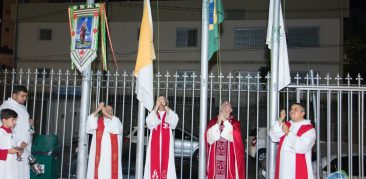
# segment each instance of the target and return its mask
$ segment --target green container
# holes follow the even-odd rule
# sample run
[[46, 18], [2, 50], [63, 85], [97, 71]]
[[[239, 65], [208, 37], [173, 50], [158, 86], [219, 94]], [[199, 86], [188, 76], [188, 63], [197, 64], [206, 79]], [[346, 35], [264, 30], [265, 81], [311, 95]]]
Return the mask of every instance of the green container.
[[57, 179], [60, 173], [60, 162], [58, 152], [57, 153], [58, 144], [57, 142], [58, 140], [56, 135], [38, 135], [35, 139], [32, 146], [32, 155], [36, 158], [38, 163], [42, 165], [44, 165], [44, 174], [37, 175], [32, 171], [30, 171], [30, 178], [33, 179]]

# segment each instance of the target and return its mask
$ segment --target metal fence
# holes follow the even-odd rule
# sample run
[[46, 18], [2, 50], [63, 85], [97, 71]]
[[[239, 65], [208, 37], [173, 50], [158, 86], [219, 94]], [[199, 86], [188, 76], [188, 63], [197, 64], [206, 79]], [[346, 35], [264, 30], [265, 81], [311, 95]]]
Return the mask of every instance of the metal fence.
[[[318, 75], [312, 78], [308, 74], [304, 77], [297, 75], [292, 78], [292, 84], [280, 92], [280, 107], [289, 111], [291, 103], [302, 102], [306, 108], [306, 117], [312, 120], [316, 127], [317, 141], [313, 151], [313, 165], [315, 178], [324, 178], [327, 174], [341, 169], [345, 171], [352, 177], [364, 178], [365, 165], [364, 136], [365, 86], [361, 85], [363, 79], [359, 76], [353, 79], [349, 76], [343, 79], [338, 75], [332, 79], [329, 74], [322, 78]], [[28, 88], [29, 94], [26, 106], [31, 116], [35, 121], [35, 135], [50, 134], [56, 134], [58, 138], [60, 157], [60, 164], [59, 173], [60, 178], [74, 178], [76, 173], [76, 163], [81, 87], [81, 75], [75, 71], [49, 70], [35, 71], [21, 70], [3, 71], [0, 75], [0, 99], [6, 100], [11, 95], [14, 85], [21, 84]], [[267, 84], [270, 76], [261, 77], [258, 73], [238, 73], [234, 75], [230, 74], [209, 75], [208, 98], [208, 115], [210, 119], [218, 114], [219, 105], [222, 100], [230, 100], [233, 106], [233, 113], [240, 122], [246, 153], [247, 178], [263, 178], [265, 168], [267, 132], [269, 128], [267, 124], [269, 112], [269, 92]], [[165, 95], [169, 100], [170, 106], [178, 115], [180, 119], [175, 134], [175, 158], [178, 178], [198, 178], [198, 148], [194, 148], [198, 142], [199, 120], [200, 83], [199, 75], [191, 72], [171, 74], [167, 72], [163, 74], [158, 72], [155, 76], [154, 83], [154, 92], [155, 96]], [[125, 178], [134, 178], [136, 134], [138, 102], [134, 94], [135, 80], [133, 75], [125, 71], [107, 72], [96, 71], [92, 73], [90, 100], [90, 113], [94, 110], [99, 102], [103, 101], [113, 106], [115, 115], [121, 120], [123, 127], [123, 151], [122, 162], [123, 174]]]

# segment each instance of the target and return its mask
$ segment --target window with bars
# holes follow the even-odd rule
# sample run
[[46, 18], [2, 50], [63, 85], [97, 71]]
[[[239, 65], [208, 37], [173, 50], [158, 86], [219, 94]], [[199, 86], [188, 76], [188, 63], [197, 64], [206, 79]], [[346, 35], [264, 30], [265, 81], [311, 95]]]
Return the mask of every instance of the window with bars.
[[198, 35], [197, 28], [177, 28], [176, 35], [176, 47], [197, 47], [197, 41]]
[[319, 27], [291, 27], [287, 28], [287, 37], [288, 47], [318, 47], [320, 46], [319, 37]]
[[39, 40], [52, 40], [52, 29], [40, 29], [39, 32]]
[[234, 47], [237, 48], [261, 48], [265, 47], [265, 45], [266, 31], [264, 27], [250, 27], [248, 28], [234, 28]]

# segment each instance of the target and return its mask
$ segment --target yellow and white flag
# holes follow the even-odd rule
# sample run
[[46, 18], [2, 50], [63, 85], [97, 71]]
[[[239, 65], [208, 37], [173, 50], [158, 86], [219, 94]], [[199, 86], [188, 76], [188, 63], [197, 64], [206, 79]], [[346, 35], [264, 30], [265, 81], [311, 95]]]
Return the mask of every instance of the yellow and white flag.
[[[278, 91], [290, 84], [291, 80], [290, 75], [289, 63], [287, 46], [285, 30], [282, 12], [281, 3], [280, 5], [280, 22], [279, 39], [280, 37], [279, 45], [279, 49], [278, 78]], [[269, 49], [271, 49], [272, 45], [272, 34], [273, 30], [272, 28], [274, 16], [273, 17], [274, 8], [274, 4], [273, 0], [270, 0], [269, 15], [268, 25], [267, 29], [267, 33], [266, 44], [267, 44]]]
[[150, 111], [152, 110], [154, 104], [153, 97], [153, 61], [156, 57], [155, 56], [155, 52], [153, 42], [153, 28], [151, 12], [150, 4], [150, 0], [145, 0], [144, 3], [142, 23], [141, 24], [139, 38], [139, 44], [136, 63], [134, 73], [135, 77], [137, 78], [136, 83], [136, 92], [138, 100], [143, 103], [144, 107]]

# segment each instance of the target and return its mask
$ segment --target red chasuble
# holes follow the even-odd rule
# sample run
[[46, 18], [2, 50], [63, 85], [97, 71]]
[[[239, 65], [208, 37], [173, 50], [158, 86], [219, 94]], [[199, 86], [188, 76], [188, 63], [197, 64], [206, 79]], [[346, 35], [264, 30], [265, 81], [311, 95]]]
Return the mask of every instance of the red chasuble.
[[[231, 179], [245, 179], [245, 162], [244, 158], [245, 152], [241, 134], [240, 125], [239, 121], [238, 121], [231, 115], [228, 120], [233, 127], [233, 142], [230, 142], [221, 137], [220, 139], [211, 145], [208, 144], [207, 139], [207, 130], [216, 124], [218, 119], [217, 116], [209, 121], [205, 135], [206, 140], [207, 158], [207, 179], [216, 179], [220, 178]], [[220, 127], [221, 132], [223, 128], [223, 123]], [[238, 173], [238, 178], [236, 178], [236, 173]]]
[[[296, 169], [295, 173], [296, 179], [308, 179], [308, 174], [306, 161], [305, 154], [296, 154]], [[284, 140], [287, 135], [285, 135], [281, 137], [279, 142], [278, 147], [276, 159], [276, 166], [275, 175], [275, 179], [279, 179], [280, 163], [280, 157], [282, 145]], [[314, 127], [310, 124], [307, 125], [302, 125], [298, 131], [297, 134], [298, 137], [300, 137], [305, 133], [310, 130]], [[286, 122], [285, 125], [289, 126], [287, 127], [289, 128], [291, 127], [291, 123], [290, 122]]]
[[[100, 116], [98, 119], [98, 126], [96, 132], [96, 150], [94, 175], [94, 179], [98, 179], [98, 171], [100, 159], [101, 152], [101, 145], [104, 129], [105, 128], [104, 124], [104, 120], [103, 116]], [[114, 134], [110, 133], [111, 145], [112, 160], [111, 158], [112, 165], [111, 172], [112, 179], [118, 179], [118, 138], [117, 134]], [[104, 177], [102, 176], [101, 176], [101, 179]]]
[[151, 153], [150, 158], [151, 156], [150, 164], [151, 168], [150, 169], [150, 174], [152, 179], [165, 179], [167, 178], [169, 158], [170, 135], [170, 129], [169, 124], [165, 123], [166, 111], [162, 117], [161, 117], [159, 113], [157, 113], [159, 120], [162, 120], [161, 124], [152, 130], [151, 143]]

